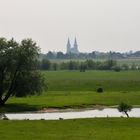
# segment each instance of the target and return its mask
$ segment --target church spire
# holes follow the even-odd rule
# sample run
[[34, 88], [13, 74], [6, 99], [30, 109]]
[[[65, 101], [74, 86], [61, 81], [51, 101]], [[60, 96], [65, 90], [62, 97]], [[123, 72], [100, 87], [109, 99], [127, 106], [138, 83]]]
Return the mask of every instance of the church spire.
[[71, 47], [70, 39], [68, 38], [67, 44], [66, 48], [67, 46], [67, 52], [65, 53], [69, 54], [73, 53], [71, 54], [79, 54], [78, 46], [76, 38], [76, 36], [74, 42], [73, 47]]
[[70, 39], [68, 37], [67, 48], [67, 52], [69, 55], [71, 48]]
[[78, 46], [77, 41], [75, 36], [74, 44], [73, 47], [74, 47], [77, 52], [78, 50]]
[[73, 53], [78, 54], [79, 53], [77, 41], [75, 36], [75, 38], [73, 48]]
[[76, 37], [75, 36], [74, 46], [78, 46], [77, 43]]

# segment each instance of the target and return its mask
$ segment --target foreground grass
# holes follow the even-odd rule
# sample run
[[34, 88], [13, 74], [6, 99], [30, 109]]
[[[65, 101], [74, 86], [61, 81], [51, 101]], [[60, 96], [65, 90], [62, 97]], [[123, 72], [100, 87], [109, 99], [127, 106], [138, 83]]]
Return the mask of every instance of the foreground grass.
[[36, 140], [65, 140], [139, 140], [140, 138], [140, 119], [136, 119], [114, 118], [107, 118], [101, 119], [85, 119], [71, 120], [51, 121], [0, 121], [1, 126], [0, 131], [0, 139], [7, 140]]

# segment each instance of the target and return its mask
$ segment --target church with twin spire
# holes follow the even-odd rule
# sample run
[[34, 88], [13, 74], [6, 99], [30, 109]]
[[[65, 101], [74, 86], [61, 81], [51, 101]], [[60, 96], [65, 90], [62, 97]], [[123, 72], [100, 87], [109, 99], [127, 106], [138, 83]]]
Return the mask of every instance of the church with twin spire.
[[70, 39], [68, 37], [67, 48], [67, 54], [79, 54], [78, 46], [76, 38], [75, 38], [73, 46], [71, 46]]

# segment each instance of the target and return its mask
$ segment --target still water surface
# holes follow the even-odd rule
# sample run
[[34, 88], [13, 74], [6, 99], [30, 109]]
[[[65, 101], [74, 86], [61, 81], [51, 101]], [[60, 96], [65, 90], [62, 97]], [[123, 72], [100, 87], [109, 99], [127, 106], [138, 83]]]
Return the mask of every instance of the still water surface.
[[[90, 110], [74, 112], [63, 112], [47, 113], [12, 113], [14, 114], [10, 113], [4, 114], [9, 118], [7, 119], [14, 120], [23, 120], [27, 119], [32, 120], [38, 120], [42, 119], [47, 120], [51, 120], [68, 119], [73, 119], [84, 118], [88, 118], [103, 117], [103, 118], [106, 117], [126, 117], [126, 115], [122, 113], [118, 112], [118, 110], [116, 109], [106, 108], [108, 109], [98, 110]], [[128, 112], [129, 116], [132, 117], [140, 117], [140, 108], [135, 108], [130, 112]]]

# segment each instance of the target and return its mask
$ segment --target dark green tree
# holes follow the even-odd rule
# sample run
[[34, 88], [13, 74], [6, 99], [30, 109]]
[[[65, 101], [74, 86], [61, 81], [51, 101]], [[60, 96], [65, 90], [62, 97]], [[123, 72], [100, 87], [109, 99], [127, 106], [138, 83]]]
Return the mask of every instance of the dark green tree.
[[55, 54], [53, 52], [49, 51], [46, 55], [46, 57], [44, 58], [51, 59], [55, 59]]
[[44, 70], [49, 70], [51, 68], [51, 64], [50, 60], [46, 59], [44, 59], [42, 60], [41, 69]]
[[85, 72], [87, 67], [85, 63], [82, 62], [80, 66], [80, 72]]
[[119, 112], [124, 112], [125, 113], [127, 117], [129, 117], [128, 112], [129, 111], [131, 111], [132, 107], [132, 106], [122, 102], [121, 104], [120, 102], [120, 105], [118, 107]]
[[36, 43], [30, 39], [26, 39], [22, 40], [20, 44], [15, 41], [14, 39], [8, 40], [7, 40], [4, 38], [0, 38], [0, 106], [4, 105], [7, 100], [12, 96], [22, 96], [31, 95], [39, 93], [43, 90], [44, 80], [43, 76], [36, 70], [37, 68], [37, 63], [40, 50]]
[[65, 57], [66, 56], [62, 53], [64, 52], [57, 52], [57, 59], [64, 59]]
[[77, 70], [79, 67], [79, 63], [75, 61], [69, 61], [68, 64], [68, 69], [71, 70]]
[[117, 65], [117, 62], [116, 61], [111, 59], [112, 60], [108, 60], [104, 63], [107, 65], [107, 69], [109, 70], [113, 69], [111, 68]]
[[96, 62], [92, 61], [94, 60], [88, 59], [90, 60], [86, 60], [86, 64], [88, 69], [93, 70], [91, 69], [96, 69]]
[[58, 68], [58, 64], [56, 63], [52, 63], [52, 69], [56, 71]]

